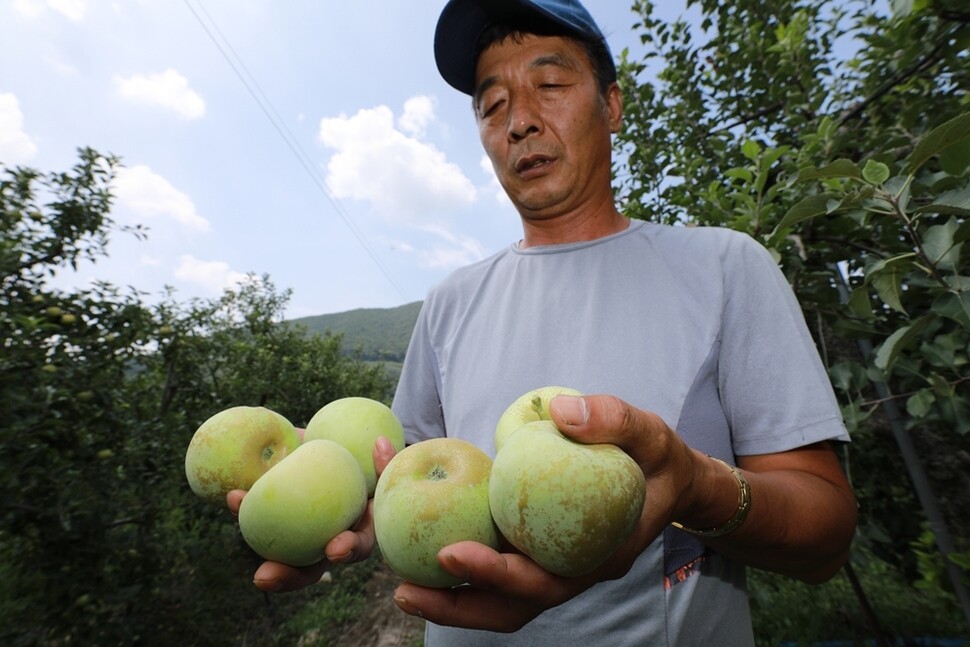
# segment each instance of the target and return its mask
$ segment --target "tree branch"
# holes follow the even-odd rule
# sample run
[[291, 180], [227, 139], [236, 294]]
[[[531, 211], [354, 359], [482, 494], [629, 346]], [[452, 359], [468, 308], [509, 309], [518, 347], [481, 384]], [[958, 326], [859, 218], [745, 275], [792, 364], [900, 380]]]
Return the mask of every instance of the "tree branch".
[[859, 117], [868, 107], [890, 92], [896, 87], [916, 75], [926, 70], [939, 60], [939, 55], [948, 42], [949, 38], [955, 30], [955, 26], [946, 31], [931, 51], [927, 53], [925, 57], [917, 62], [907, 70], [898, 73], [870, 96], [857, 104], [840, 118], [839, 127], [843, 126], [848, 122]]

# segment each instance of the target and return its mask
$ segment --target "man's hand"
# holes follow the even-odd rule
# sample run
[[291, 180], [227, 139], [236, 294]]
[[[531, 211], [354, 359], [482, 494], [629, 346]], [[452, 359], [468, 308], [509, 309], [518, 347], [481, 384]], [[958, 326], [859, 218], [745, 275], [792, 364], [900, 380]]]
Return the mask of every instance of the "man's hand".
[[617, 445], [637, 461], [647, 477], [648, 504], [644, 506], [639, 523], [630, 538], [604, 564], [589, 575], [573, 578], [560, 577], [547, 572], [526, 556], [512, 552], [503, 553], [474, 542], [463, 542], [444, 547], [438, 554], [439, 563], [446, 571], [468, 580], [469, 585], [450, 589], [430, 589], [407, 583], [400, 585], [395, 594], [395, 602], [406, 612], [439, 624], [504, 632], [516, 631], [541, 613], [574, 597], [600, 581], [619, 578], [626, 574], [637, 557], [669, 523], [681, 492], [690, 486], [693, 453], [658, 416], [635, 408], [611, 396], [557, 396], [549, 406], [553, 420], [564, 434], [583, 442], [609, 442]]
[[[363, 514], [354, 527], [335, 536], [326, 546], [326, 560], [304, 567], [296, 567], [272, 561], [265, 561], [257, 570], [254, 576], [254, 584], [262, 590], [280, 592], [293, 591], [318, 582], [331, 564], [353, 562], [366, 559], [374, 549], [375, 541], [373, 522], [373, 500], [369, 500]], [[380, 437], [375, 444], [373, 455], [376, 470], [378, 477], [396, 453], [388, 438]], [[227, 504], [233, 515], [238, 515], [239, 507], [246, 493], [244, 490], [233, 490], [227, 494]]]

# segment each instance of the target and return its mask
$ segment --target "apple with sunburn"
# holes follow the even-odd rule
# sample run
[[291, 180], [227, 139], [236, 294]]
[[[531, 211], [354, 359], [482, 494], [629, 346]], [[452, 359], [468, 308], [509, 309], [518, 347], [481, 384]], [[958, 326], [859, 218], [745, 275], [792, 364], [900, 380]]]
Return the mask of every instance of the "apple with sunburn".
[[224, 502], [226, 494], [233, 489], [249, 489], [257, 479], [300, 445], [301, 439], [291, 422], [281, 415], [265, 407], [235, 406], [217, 413], [205, 421], [195, 432], [188, 446], [185, 457], [185, 473], [192, 491], [201, 498], [218, 503]]
[[496, 451], [500, 450], [506, 439], [514, 432], [527, 423], [542, 420], [551, 420], [549, 405], [552, 399], [557, 395], [583, 395], [578, 391], [569, 387], [557, 386], [547, 386], [532, 390], [520, 396], [510, 404], [500, 417], [495, 429], [494, 442]]
[[444, 546], [469, 539], [498, 549], [500, 539], [490, 513], [488, 491], [492, 461], [488, 455], [473, 444], [457, 438], [434, 438], [410, 445], [396, 455], [388, 464], [378, 480], [373, 503], [375, 534], [380, 551], [391, 570], [404, 580], [427, 587], [444, 588], [460, 585], [463, 581], [443, 570], [437, 561], [436, 555]]
[[581, 444], [563, 435], [552, 421], [529, 422], [507, 438], [495, 457], [490, 478], [489, 501], [493, 518], [502, 535], [512, 544], [548, 571], [561, 576], [572, 577], [587, 574], [603, 563], [632, 533], [640, 516], [645, 498], [645, 479], [639, 464], [613, 444]]
[[319, 409], [307, 424], [304, 434], [304, 441], [316, 439], [326, 439], [334, 441], [348, 449], [358, 461], [367, 481], [368, 495], [373, 495], [376, 485], [377, 477], [373, 460], [373, 448], [378, 437], [383, 436], [388, 438], [396, 451], [401, 451], [406, 443], [402, 425], [391, 409], [381, 402], [363, 397], [347, 397], [332, 401]]
[[306, 566], [324, 559], [326, 546], [333, 537], [354, 525], [364, 512], [368, 498], [365, 478], [355, 458], [346, 448], [330, 440], [317, 439], [306, 441], [257, 480], [243, 499], [238, 514], [239, 528], [247, 544], [263, 558], [295, 566]]

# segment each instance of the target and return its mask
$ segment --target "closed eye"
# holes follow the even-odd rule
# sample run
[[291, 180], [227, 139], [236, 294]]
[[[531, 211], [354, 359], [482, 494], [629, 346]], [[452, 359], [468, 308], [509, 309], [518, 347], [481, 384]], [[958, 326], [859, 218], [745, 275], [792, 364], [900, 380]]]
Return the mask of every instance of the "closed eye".
[[483, 110], [482, 115], [483, 118], [486, 118], [492, 115], [503, 105], [504, 101], [498, 101], [491, 104], [486, 104], [488, 107]]

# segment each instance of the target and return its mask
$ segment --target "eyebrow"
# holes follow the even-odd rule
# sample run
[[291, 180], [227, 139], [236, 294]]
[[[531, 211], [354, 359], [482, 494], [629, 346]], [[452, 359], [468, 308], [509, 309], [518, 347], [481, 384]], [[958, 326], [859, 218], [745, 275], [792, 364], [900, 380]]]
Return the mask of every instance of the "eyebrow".
[[[579, 69], [574, 60], [559, 53], [551, 53], [553, 54], [543, 55], [538, 57], [529, 64], [529, 69], [538, 69], [543, 67], [552, 66], [558, 67], [570, 71], [576, 71]], [[482, 95], [489, 89], [498, 83], [498, 76], [490, 76], [482, 81], [476, 88], [473, 96], [475, 108], [479, 108]]]

